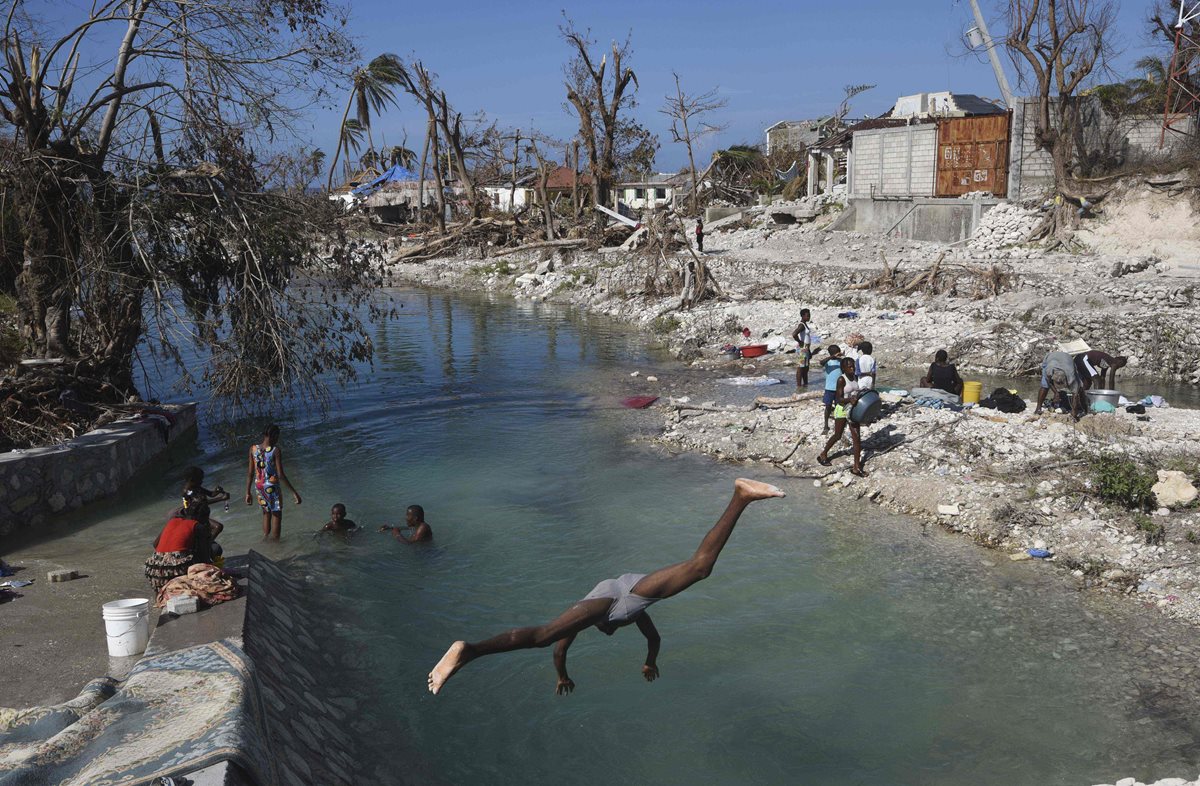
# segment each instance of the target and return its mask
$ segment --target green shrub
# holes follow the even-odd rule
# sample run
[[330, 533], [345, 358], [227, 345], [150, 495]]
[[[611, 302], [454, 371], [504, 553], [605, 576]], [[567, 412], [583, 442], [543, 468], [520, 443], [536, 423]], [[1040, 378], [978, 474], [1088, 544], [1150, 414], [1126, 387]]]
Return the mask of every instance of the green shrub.
[[1185, 535], [1186, 541], [1193, 544], [1200, 543], [1200, 536], [1198, 536], [1196, 532], [1192, 530], [1188, 530]]
[[1131, 459], [1112, 456], [1100, 456], [1092, 461], [1091, 466], [1094, 485], [1101, 499], [1135, 510], [1149, 510], [1154, 504], [1155, 500], [1152, 488], [1156, 481], [1156, 475]]
[[1151, 516], [1144, 514], [1137, 514], [1134, 518], [1134, 523], [1137, 529], [1145, 534], [1145, 543], [1157, 545], [1163, 543], [1165, 536], [1165, 528], [1162, 524], [1155, 521]]
[[681, 326], [680, 320], [674, 315], [660, 315], [654, 319], [651, 325], [651, 329], [656, 333], [662, 335], [670, 334], [676, 330]]

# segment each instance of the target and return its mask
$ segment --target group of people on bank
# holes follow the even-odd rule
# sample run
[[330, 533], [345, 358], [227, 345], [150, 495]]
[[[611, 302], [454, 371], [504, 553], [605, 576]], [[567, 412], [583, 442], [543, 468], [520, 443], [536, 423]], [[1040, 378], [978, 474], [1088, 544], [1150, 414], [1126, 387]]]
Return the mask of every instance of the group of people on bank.
[[[852, 474], [866, 477], [862, 462], [861, 427], [851, 415], [854, 406], [862, 396], [875, 388], [878, 366], [873, 354], [873, 345], [857, 332], [848, 336], [846, 350], [836, 344], [824, 346], [826, 356], [821, 364], [824, 375], [824, 422], [822, 434], [828, 434], [833, 419], [834, 431], [815, 460], [823, 466], [831, 466], [829, 452], [848, 432], [851, 440], [853, 459]], [[1070, 412], [1078, 419], [1087, 411], [1086, 392], [1093, 388], [1113, 388], [1116, 371], [1127, 365], [1127, 358], [1093, 350], [1078, 353], [1050, 352], [1044, 358], [1035, 414], [1040, 414], [1048, 397], [1054, 406]], [[810, 309], [801, 309], [799, 323], [791, 336], [797, 343], [796, 385], [799, 389], [809, 386], [810, 368], [820, 342], [812, 330]], [[962, 397], [965, 382], [945, 349], [939, 349], [919, 385]]]
[[[145, 572], [157, 595], [173, 579], [187, 574], [193, 565], [206, 564], [223, 566], [223, 551], [217, 539], [226, 526], [212, 516], [212, 505], [224, 503], [226, 512], [232, 495], [219, 485], [209, 489], [204, 486], [205, 473], [200, 467], [189, 467], [185, 472], [180, 505], [172, 510], [165, 525], [153, 543], [154, 553], [146, 560]], [[279, 427], [273, 424], [265, 428], [260, 440], [249, 449], [244, 500], [247, 505], [258, 503], [262, 514], [263, 540], [280, 540], [283, 515], [282, 492], [285, 487], [293, 496], [294, 504], [301, 505], [302, 499], [284, 471]], [[391, 534], [398, 541], [413, 544], [432, 540], [433, 532], [420, 505], [411, 505], [407, 509], [404, 524], [380, 526], [379, 532]], [[347, 536], [362, 529], [348, 517], [346, 506], [339, 502], [332, 506], [329, 519], [315, 534], [329, 533]]]

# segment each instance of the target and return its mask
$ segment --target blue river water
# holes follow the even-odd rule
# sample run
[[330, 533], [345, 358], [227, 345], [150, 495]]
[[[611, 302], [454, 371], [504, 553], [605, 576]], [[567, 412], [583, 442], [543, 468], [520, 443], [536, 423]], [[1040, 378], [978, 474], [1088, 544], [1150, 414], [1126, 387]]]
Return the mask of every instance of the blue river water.
[[[330, 412], [281, 417], [286, 470], [305, 502], [286, 506], [281, 544], [260, 544], [258, 513], [235, 498], [222, 539], [231, 554], [255, 547], [306, 577], [345, 657], [346, 673], [329, 675], [383, 739], [396, 742], [386, 766], [401, 783], [509, 784], [747, 784], [1088, 784], [1135, 773], [1141, 779], [1194, 773], [1200, 768], [1200, 737], [1191, 682], [1177, 680], [1196, 660], [1190, 635], [1130, 606], [1081, 592], [1046, 564], [1021, 563], [865, 504], [844, 501], [760, 467], [734, 467], [691, 456], [671, 457], [629, 438], [645, 416], [615, 403], [629, 372], [682, 373], [638, 336], [621, 326], [568, 309], [484, 298], [398, 290], [399, 316], [376, 328], [376, 363]], [[650, 610], [663, 638], [658, 682], [640, 679], [646, 644], [633, 626], [610, 638], [594, 630], [582, 633], [569, 654], [575, 694], [557, 698], [550, 649], [500, 655], [471, 663], [435, 698], [425, 690], [425, 675], [452, 641], [482, 639], [514, 626], [547, 622], [603, 579], [653, 569], [687, 557], [724, 507], [734, 478], [742, 474], [778, 483], [790, 496], [753, 505], [739, 524], [710, 579]], [[122, 559], [141, 560], [188, 462], [202, 462], [212, 483], [242, 488], [245, 451], [262, 424], [248, 421], [203, 430], [197, 450], [92, 517], [88, 541]], [[436, 536], [433, 545], [409, 547], [373, 530], [421, 503]], [[347, 542], [311, 534], [339, 501], [366, 530]]]

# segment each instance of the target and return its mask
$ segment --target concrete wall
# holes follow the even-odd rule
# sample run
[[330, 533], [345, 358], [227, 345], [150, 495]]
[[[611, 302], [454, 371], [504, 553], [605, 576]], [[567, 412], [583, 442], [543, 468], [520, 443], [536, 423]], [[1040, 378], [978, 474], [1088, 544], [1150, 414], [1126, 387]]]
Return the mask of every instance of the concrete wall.
[[122, 485], [184, 435], [189, 434], [196, 427], [196, 408], [194, 404], [162, 406], [174, 414], [175, 421], [164, 434], [152, 422], [118, 421], [57, 446], [0, 453], [0, 537], [42, 523], [50, 516], [79, 508], [91, 502], [115, 494]]
[[838, 228], [867, 233], [885, 233], [892, 229], [891, 236], [909, 239], [950, 243], [967, 239], [972, 235], [984, 213], [999, 202], [995, 199], [978, 200], [923, 198], [903, 199], [876, 199], [859, 197], [850, 199], [850, 208], [853, 212], [853, 226], [839, 222]]
[[937, 126], [928, 124], [854, 132], [850, 180], [850, 193], [851, 197], [880, 196], [933, 196], [935, 187], [937, 143]]

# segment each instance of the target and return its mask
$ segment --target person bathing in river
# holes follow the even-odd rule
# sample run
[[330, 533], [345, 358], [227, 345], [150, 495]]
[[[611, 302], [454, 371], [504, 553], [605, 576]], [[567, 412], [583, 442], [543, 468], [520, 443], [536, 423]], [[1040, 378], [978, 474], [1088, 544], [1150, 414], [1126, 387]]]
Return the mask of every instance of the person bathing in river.
[[246, 505], [252, 504], [251, 488], [253, 488], [263, 514], [263, 539], [279, 540], [281, 532], [282, 508], [280, 484], [286, 485], [293, 495], [295, 504], [300, 506], [302, 499], [285, 474], [281, 450], [279, 446], [280, 428], [272, 423], [263, 432], [261, 442], [250, 447], [245, 498]]
[[948, 362], [948, 354], [946, 350], [940, 349], [935, 354], [935, 361], [930, 365], [927, 375], [921, 379], [920, 383], [922, 387], [932, 388], [942, 390], [952, 394], [961, 396], [964, 384], [962, 379], [957, 370], [955, 365]]
[[330, 514], [330, 520], [321, 528], [320, 532], [332, 532], [340, 534], [346, 534], [358, 529], [358, 525], [353, 521], [347, 518], [347, 513], [345, 505], [341, 503], [337, 503], [332, 506]]
[[1115, 375], [1117, 370], [1127, 365], [1127, 356], [1114, 356], [1101, 351], [1093, 350], [1074, 356], [1075, 366], [1082, 388], [1086, 391], [1094, 387], [1098, 389], [1113, 389], [1115, 385]]
[[808, 323], [811, 317], [809, 309], [805, 308], [800, 311], [801, 321], [791, 336], [798, 344], [797, 352], [798, 358], [796, 373], [796, 383], [798, 388], [806, 387], [809, 383], [809, 368], [812, 355], [811, 346], [811, 331]]
[[850, 419], [849, 415], [860, 394], [859, 384], [855, 370], [856, 362], [853, 358], [843, 358], [841, 362], [842, 375], [837, 379], [836, 400], [834, 411], [835, 430], [816, 459], [819, 464], [827, 467], [833, 465], [828, 456], [829, 451], [839, 440], [848, 426], [851, 434], [853, 454], [853, 466], [850, 473], [860, 477], [867, 477], [861, 462], [861, 426]]
[[517, 628], [480, 642], [455, 641], [427, 677], [430, 693], [438, 694], [448, 679], [468, 663], [480, 657], [522, 649], [546, 647], [557, 642], [553, 658], [557, 676], [556, 694], [567, 695], [576, 688], [566, 669], [567, 651], [579, 633], [593, 626], [609, 636], [622, 627], [635, 624], [648, 641], [648, 654], [641, 671], [647, 681], [652, 683], [659, 675], [657, 660], [661, 639], [645, 609], [654, 603], [676, 595], [710, 575], [741, 514], [749, 504], [757, 500], [786, 496], [775, 486], [739, 478], [735, 483], [733, 496], [723, 514], [689, 559], [646, 575], [630, 574], [600, 582], [591, 592], [552, 621], [542, 626]]
[[[410, 505], [406, 511], [406, 523], [401, 526], [384, 526], [380, 528], [380, 532], [390, 532], [396, 540], [411, 544], [433, 540], [432, 528], [424, 521], [424, 514], [423, 507], [419, 505]], [[403, 534], [404, 529], [412, 530], [410, 535]]]
[[[211, 510], [211, 505], [230, 501], [231, 495], [220, 486], [216, 486], [210, 491], [203, 486], [205, 474], [204, 470], [198, 467], [193, 466], [186, 469], [184, 475], [184, 486], [182, 492], [182, 502], [180, 511], [187, 512], [190, 506], [198, 501], [203, 501]], [[211, 531], [211, 538], [215, 540], [223, 530], [223, 523], [208, 516], [206, 522], [209, 526]], [[181, 512], [174, 515], [182, 515]]]

